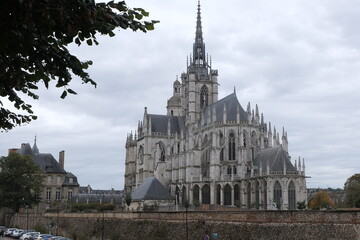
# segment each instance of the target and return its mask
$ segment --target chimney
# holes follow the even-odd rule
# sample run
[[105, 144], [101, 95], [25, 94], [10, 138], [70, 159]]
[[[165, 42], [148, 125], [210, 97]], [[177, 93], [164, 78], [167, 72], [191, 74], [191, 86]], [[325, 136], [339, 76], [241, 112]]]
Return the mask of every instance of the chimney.
[[65, 151], [63, 150], [59, 152], [59, 162], [62, 168], [63, 170], [64, 168], [64, 161]]
[[15, 153], [20, 149], [16, 148], [10, 148], [12, 149], [8, 149], [8, 155], [12, 154], [10, 153]]

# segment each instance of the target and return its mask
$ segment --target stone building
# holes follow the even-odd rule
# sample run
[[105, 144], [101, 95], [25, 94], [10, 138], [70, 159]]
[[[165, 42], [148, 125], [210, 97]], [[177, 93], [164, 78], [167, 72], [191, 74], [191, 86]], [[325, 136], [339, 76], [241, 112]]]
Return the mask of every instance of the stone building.
[[29, 143], [23, 143], [19, 149], [15, 148], [9, 149], [9, 153], [14, 152], [32, 157], [36, 165], [38, 165], [43, 172], [45, 176], [43, 183], [43, 189], [40, 203], [38, 207], [40, 211], [46, 210], [50, 208], [52, 203], [66, 202], [74, 196], [78, 194], [79, 183], [76, 176], [70, 172], [66, 172], [64, 168], [65, 158], [65, 152], [60, 150], [59, 155], [59, 162], [49, 153], [40, 153], [36, 143], [36, 137], [32, 148]]
[[306, 185], [304, 160], [297, 159], [292, 163], [288, 151], [288, 144], [287, 133], [283, 127], [281, 132], [271, 127], [271, 123], [265, 123], [264, 118], [257, 105], [252, 109], [249, 102], [245, 110], [239, 102], [235, 91], [222, 99], [218, 99], [218, 71], [212, 68], [212, 64], [205, 50], [205, 44], [203, 40], [200, 5], [198, 3], [195, 39], [186, 71], [181, 74], [181, 78], [173, 83], [173, 95], [167, 102], [167, 115], [150, 114], [145, 106], [143, 120], [139, 121], [137, 131], [133, 134], [128, 134], [126, 142], [125, 177], [125, 191], [132, 192], [148, 177], [156, 177], [176, 199], [178, 204], [187, 200], [192, 204], [212, 204], [236, 206], [255, 209], [295, 209], [297, 202], [306, 201]]

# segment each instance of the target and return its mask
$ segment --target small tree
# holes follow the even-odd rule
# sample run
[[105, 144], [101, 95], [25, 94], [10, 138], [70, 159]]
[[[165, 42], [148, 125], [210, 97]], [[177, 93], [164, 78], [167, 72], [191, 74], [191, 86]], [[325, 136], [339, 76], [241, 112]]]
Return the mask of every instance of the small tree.
[[297, 202], [297, 209], [302, 210], [306, 208], [306, 202], [304, 201], [300, 202]]
[[187, 199], [183, 202], [183, 206], [187, 209], [190, 207], [190, 203], [188, 199]]
[[132, 201], [131, 193], [126, 193], [125, 198], [125, 202], [128, 207], [129, 207]]
[[346, 203], [347, 207], [360, 207], [360, 174], [354, 174], [354, 175], [347, 179], [347, 180], [344, 185], [344, 189], [346, 193]]
[[17, 212], [21, 207], [30, 206], [34, 204], [38, 204], [40, 202], [41, 198], [40, 199], [42, 188], [42, 181], [44, 177], [39, 167], [34, 163], [33, 159], [29, 156], [23, 156], [19, 154], [15, 153], [11, 153], [8, 157], [2, 157], [0, 160], [0, 206], [5, 207], [9, 207]]
[[331, 199], [326, 191], [320, 190], [322, 191], [320, 191], [314, 195], [314, 197], [310, 200], [309, 205], [309, 206], [311, 209], [315, 209], [326, 208], [330, 206], [333, 207], [335, 207], [335, 205]]

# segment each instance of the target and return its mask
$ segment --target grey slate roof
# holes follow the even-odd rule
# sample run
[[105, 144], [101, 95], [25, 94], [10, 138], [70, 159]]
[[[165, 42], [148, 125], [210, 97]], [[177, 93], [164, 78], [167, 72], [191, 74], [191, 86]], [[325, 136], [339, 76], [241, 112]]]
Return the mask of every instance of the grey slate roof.
[[260, 163], [261, 161], [262, 170], [266, 172], [268, 162], [269, 160], [269, 165], [270, 171], [277, 171], [279, 172], [284, 170], [284, 160], [286, 167], [286, 171], [296, 171], [296, 169], [291, 162], [288, 154], [280, 145], [279, 147], [269, 148], [261, 151], [256, 154], [254, 162], [254, 166], [258, 166], [258, 170], [260, 167]]
[[[47, 153], [39, 153], [39, 149], [37, 148], [36, 141], [32, 149], [29, 143], [24, 144], [26, 143], [21, 144], [21, 148], [17, 150], [17, 154], [18, 153], [25, 156], [29, 156], [33, 158], [34, 163], [40, 167], [40, 169], [46, 173], [55, 173], [66, 174], [65, 177], [64, 183], [61, 185], [65, 186], [74, 187], [79, 187], [79, 184], [76, 176], [70, 172], [66, 172], [60, 164], [51, 154]], [[72, 178], [72, 182], [70, 182], [70, 178]]]
[[168, 106], [171, 107], [176, 107], [181, 105], [181, 96], [172, 96], [168, 101]]
[[152, 125], [151, 131], [154, 132], [165, 134], [167, 134], [168, 121], [170, 120], [170, 125], [171, 127], [170, 132], [171, 134], [180, 133], [185, 127], [185, 118], [181, 116], [174, 116], [162, 115], [148, 114], [149, 118], [150, 120], [151, 118], [151, 127]]
[[[80, 186], [77, 180], [77, 177], [75, 175], [70, 172], [68, 172], [65, 177], [65, 182], [64, 180], [63, 186], [75, 186], [79, 187]], [[69, 180], [71, 177], [73, 180], [71, 183]]]
[[216, 121], [223, 121], [224, 106], [226, 106], [226, 117], [227, 121], [236, 121], [237, 119], [237, 109], [239, 109], [240, 116], [240, 120], [243, 121], [247, 121], [248, 118], [246, 113], [239, 102], [235, 93], [235, 92], [219, 100], [203, 109], [204, 123], [204, 125], [208, 124], [208, 117], [210, 113], [210, 118], [212, 122], [213, 118], [212, 120], [213, 109], [215, 108], [216, 114]]
[[74, 195], [73, 196], [70, 200], [69, 198], [69, 202], [78, 203], [100, 203], [109, 204], [111, 203], [117, 205], [122, 205], [123, 193], [123, 192], [120, 193], [108, 194], [97, 194], [93, 193], [89, 194], [85, 193]]
[[133, 200], [169, 200], [174, 199], [163, 185], [159, 182], [157, 178], [154, 177], [150, 177], [143, 180], [143, 181], [137, 189], [133, 192], [131, 196]]
[[37, 164], [44, 172], [51, 173], [66, 173], [66, 172], [50, 153], [34, 153], [34, 152], [29, 143], [25, 143], [27, 144], [22, 144], [20, 149], [17, 152], [22, 155], [27, 155], [32, 157], [36, 165]]

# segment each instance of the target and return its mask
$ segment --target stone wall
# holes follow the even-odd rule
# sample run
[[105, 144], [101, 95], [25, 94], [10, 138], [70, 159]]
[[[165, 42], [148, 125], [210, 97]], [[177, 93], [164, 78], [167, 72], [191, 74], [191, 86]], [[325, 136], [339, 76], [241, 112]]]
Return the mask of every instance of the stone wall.
[[186, 225], [188, 226], [188, 239], [203, 239], [204, 235], [218, 234], [220, 239], [234, 240], [239, 239], [328, 239], [360, 239], [360, 211], [232, 211], [191, 211], [187, 212], [134, 212], [112, 213], [87, 213], [75, 214], [69, 213], [19, 214], [15, 215], [12, 220], [12, 224], [24, 228], [26, 223], [30, 229], [41, 226], [54, 234], [61, 234], [78, 240], [101, 239], [117, 240], [126, 239], [136, 240], [153, 239], [161, 239], [181, 240], [186, 239]]
[[9, 224], [11, 220], [11, 218], [13, 215], [14, 211], [12, 209], [6, 208], [0, 208], [0, 224], [1, 226], [5, 225], [5, 226]]

